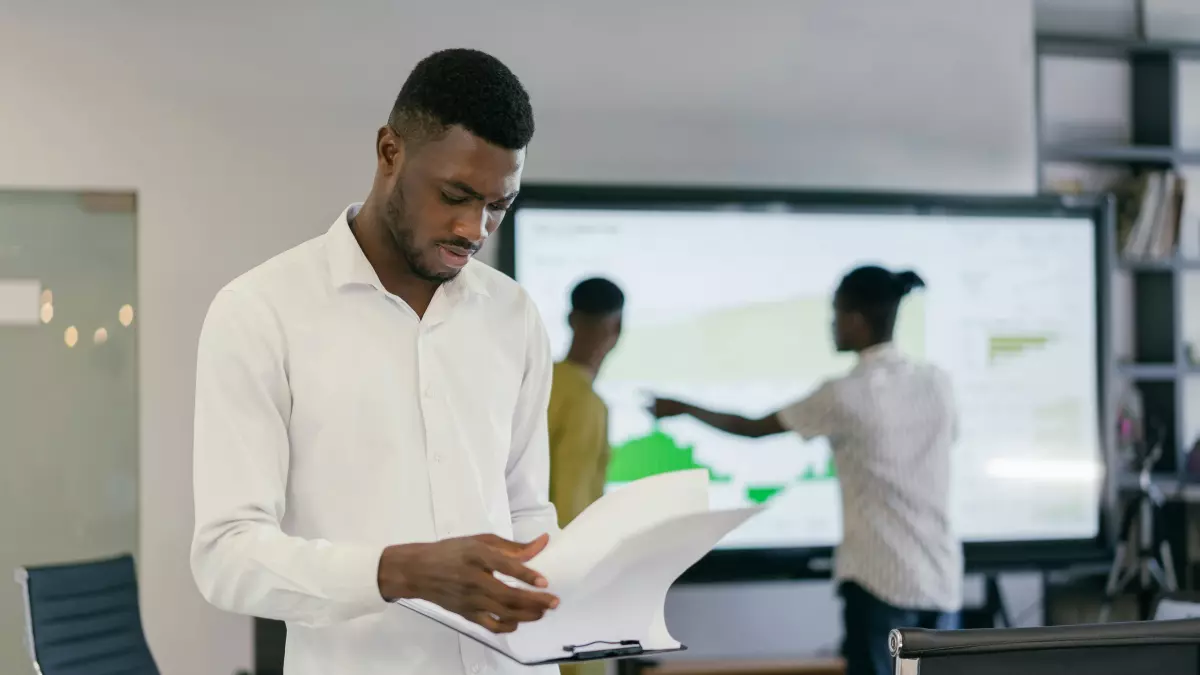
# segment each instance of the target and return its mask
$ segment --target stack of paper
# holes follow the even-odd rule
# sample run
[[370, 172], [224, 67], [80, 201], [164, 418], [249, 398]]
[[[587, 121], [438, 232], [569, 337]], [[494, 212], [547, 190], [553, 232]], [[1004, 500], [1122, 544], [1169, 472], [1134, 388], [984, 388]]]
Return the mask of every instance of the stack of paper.
[[[436, 605], [422, 600], [402, 600], [397, 603], [474, 639], [524, 665], [611, 658], [684, 649], [670, 634], [665, 623], [664, 605], [668, 589], [679, 576], [714, 547], [729, 532], [761, 510], [762, 506], [719, 511], [708, 509], [708, 470], [698, 469], [661, 474], [636, 481], [603, 496], [551, 539], [546, 548], [527, 564], [548, 579], [547, 591], [560, 597], [559, 607], [535, 622], [521, 624], [516, 631], [500, 636]], [[513, 586], [528, 587], [521, 583], [505, 578]]]

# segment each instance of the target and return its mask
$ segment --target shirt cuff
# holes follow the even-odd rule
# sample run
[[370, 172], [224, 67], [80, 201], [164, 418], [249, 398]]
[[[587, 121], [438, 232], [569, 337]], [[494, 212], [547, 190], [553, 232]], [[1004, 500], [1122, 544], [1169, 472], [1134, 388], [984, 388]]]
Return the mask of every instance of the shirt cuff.
[[379, 567], [384, 547], [340, 544], [330, 562], [331, 568], [329, 594], [332, 599], [368, 610], [381, 610], [389, 604], [381, 595], [378, 584]]

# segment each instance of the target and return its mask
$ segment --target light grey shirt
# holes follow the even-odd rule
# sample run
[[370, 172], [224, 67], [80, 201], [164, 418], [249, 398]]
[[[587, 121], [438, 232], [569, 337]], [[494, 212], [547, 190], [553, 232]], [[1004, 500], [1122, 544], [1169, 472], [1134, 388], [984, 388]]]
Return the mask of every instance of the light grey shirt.
[[835, 557], [836, 580], [856, 582], [885, 602], [902, 608], [958, 611], [962, 604], [963, 555], [961, 543], [952, 530], [949, 512], [950, 501], [951, 449], [957, 435], [957, 418], [949, 376], [935, 366], [910, 360], [888, 343], [863, 351], [856, 366], [847, 375], [824, 382], [810, 396], [787, 407], [779, 415], [782, 425], [805, 438], [828, 437], [842, 488], [843, 538]]

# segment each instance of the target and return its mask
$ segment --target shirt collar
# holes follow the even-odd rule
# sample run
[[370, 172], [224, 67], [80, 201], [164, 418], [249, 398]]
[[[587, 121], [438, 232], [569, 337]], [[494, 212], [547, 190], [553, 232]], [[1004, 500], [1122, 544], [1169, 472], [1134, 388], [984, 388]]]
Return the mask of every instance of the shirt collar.
[[[382, 292], [387, 292], [373, 267], [363, 252], [350, 227], [350, 221], [361, 209], [363, 203], [354, 203], [347, 207], [329, 229], [326, 236], [328, 257], [332, 283], [338, 289], [356, 285], [370, 286]], [[444, 291], [458, 295], [476, 295], [490, 297], [487, 287], [477, 272], [477, 266], [482, 264], [472, 259], [455, 278], [443, 284]]]
[[897, 350], [892, 342], [883, 342], [861, 350], [858, 355], [858, 360], [859, 364], [870, 364], [881, 361], [890, 359], [898, 354]]
[[558, 366], [573, 377], [585, 383], [590, 387], [593, 383], [595, 378], [591, 371], [579, 364], [565, 358], [557, 364]]

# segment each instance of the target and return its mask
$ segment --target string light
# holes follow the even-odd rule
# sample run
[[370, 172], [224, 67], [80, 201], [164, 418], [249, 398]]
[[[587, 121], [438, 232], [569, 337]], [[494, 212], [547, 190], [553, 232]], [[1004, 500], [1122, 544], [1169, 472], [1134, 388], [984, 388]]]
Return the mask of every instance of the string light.
[[108, 333], [105, 327], [101, 327], [96, 330], [94, 334], [93, 339], [94, 343], [98, 345], [103, 344], [107, 341], [108, 337]]
[[134, 317], [134, 310], [132, 306], [127, 304], [120, 308], [118, 315], [119, 320], [122, 325], [126, 327], [130, 326], [132, 324]]
[[54, 316], [53, 299], [53, 292], [49, 289], [44, 289], [41, 294], [40, 299], [40, 311], [39, 315], [42, 323], [47, 324], [51, 322]]
[[64, 342], [68, 348], [72, 348], [78, 343], [78, 331], [75, 326], [69, 326], [64, 333]]

